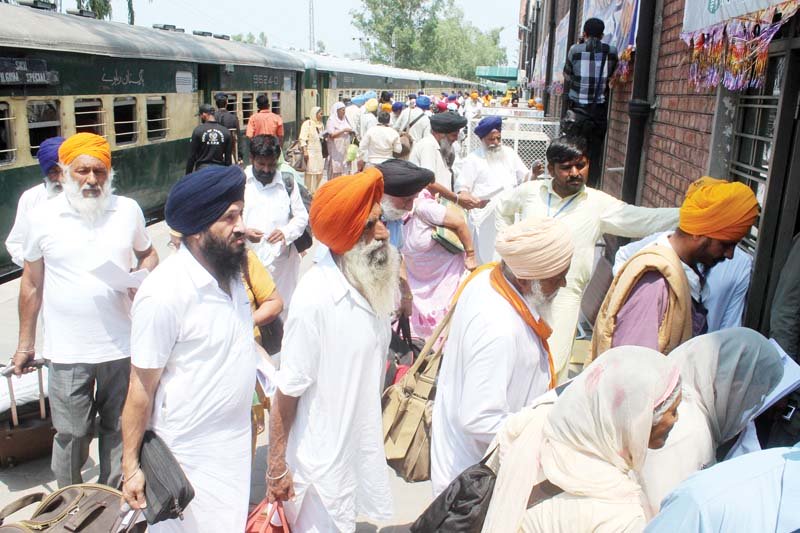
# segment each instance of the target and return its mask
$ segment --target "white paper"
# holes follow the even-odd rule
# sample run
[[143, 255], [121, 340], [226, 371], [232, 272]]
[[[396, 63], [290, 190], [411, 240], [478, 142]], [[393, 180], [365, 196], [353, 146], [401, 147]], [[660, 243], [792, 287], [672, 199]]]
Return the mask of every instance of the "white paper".
[[495, 196], [504, 191], [504, 187], [500, 185], [500, 187], [492, 191], [476, 196], [481, 200], [489, 200], [491, 199]]
[[790, 357], [786, 353], [774, 339], [770, 339], [770, 343], [776, 348], [781, 356], [784, 369], [783, 377], [772, 393], [767, 396], [761, 407], [752, 418], [745, 430], [740, 435], [737, 441], [726, 456], [726, 459], [728, 459], [756, 451], [761, 449], [757, 436], [755, 426], [752, 421], [773, 405], [779, 400], [789, 394], [800, 386], [800, 366]]
[[138, 289], [141, 284], [148, 274], [147, 268], [133, 272], [127, 272], [112, 261], [107, 261], [89, 272], [112, 289], [116, 291], [125, 292], [131, 288]]

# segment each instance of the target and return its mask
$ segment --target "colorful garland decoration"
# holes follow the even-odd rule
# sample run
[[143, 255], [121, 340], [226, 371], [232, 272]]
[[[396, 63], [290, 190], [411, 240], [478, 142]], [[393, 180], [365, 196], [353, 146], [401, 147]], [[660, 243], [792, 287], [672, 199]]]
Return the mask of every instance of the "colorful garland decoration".
[[[707, 28], [682, 33], [681, 37], [691, 49], [691, 57], [689, 73], [689, 82], [699, 91], [716, 88], [720, 83], [729, 90], [736, 91], [762, 87], [764, 82], [770, 43], [778, 31], [800, 8], [800, 0], [788, 0], [774, 6], [746, 15], [734, 18]], [[781, 19], [773, 23], [776, 13], [781, 13]]]
[[619, 54], [617, 66], [610, 79], [610, 85], [613, 87], [627, 83], [631, 79], [633, 72], [633, 66], [635, 46], [629, 45]]

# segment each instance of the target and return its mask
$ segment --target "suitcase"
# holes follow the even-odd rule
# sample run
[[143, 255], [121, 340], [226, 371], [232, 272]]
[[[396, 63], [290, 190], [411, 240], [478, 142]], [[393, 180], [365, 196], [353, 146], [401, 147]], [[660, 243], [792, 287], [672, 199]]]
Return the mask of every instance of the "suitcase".
[[38, 374], [39, 384], [39, 395], [38, 410], [31, 412], [27, 412], [16, 405], [13, 382], [13, 366], [8, 366], [0, 372], [7, 380], [11, 402], [10, 419], [0, 423], [0, 468], [6, 468], [49, 455], [51, 452], [55, 433], [44, 394], [42, 367], [45, 363], [42, 359], [31, 362], [30, 366], [34, 366]]

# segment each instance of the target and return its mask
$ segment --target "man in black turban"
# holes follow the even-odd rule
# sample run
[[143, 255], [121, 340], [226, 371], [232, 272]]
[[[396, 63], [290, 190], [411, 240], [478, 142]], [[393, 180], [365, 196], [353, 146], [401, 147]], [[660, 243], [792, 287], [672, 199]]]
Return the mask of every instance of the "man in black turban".
[[233, 278], [239, 274], [245, 253], [245, 230], [242, 214], [244, 203], [245, 175], [239, 166], [209, 166], [183, 177], [173, 186], [168, 196], [165, 208], [166, 222], [171, 229], [182, 234], [182, 241], [195, 258], [214, 276], [224, 291]]

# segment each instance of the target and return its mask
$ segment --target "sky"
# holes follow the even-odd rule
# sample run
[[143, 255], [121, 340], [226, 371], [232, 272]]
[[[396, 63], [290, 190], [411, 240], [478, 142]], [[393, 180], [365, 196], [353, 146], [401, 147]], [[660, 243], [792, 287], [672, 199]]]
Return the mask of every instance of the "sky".
[[[284, 48], [307, 49], [309, 44], [308, 29], [308, 0], [291, 0], [278, 2], [273, 0], [134, 0], [135, 24], [150, 27], [154, 24], [173, 24], [188, 31], [201, 30], [232, 35], [265, 32], [270, 46]], [[315, 0], [315, 40], [324, 42], [329, 53], [340, 56], [359, 53], [359, 42], [355, 39], [361, 35], [351, 24], [349, 12], [362, 6], [360, 0]], [[466, 19], [483, 31], [502, 26], [501, 45], [506, 47], [509, 64], [515, 64], [519, 45], [517, 38], [517, 20], [519, 8], [519, 0], [456, 0], [456, 4], [464, 11]], [[112, 0], [112, 20], [127, 23], [127, 0]], [[74, 0], [62, 0], [65, 9], [73, 7]]]

